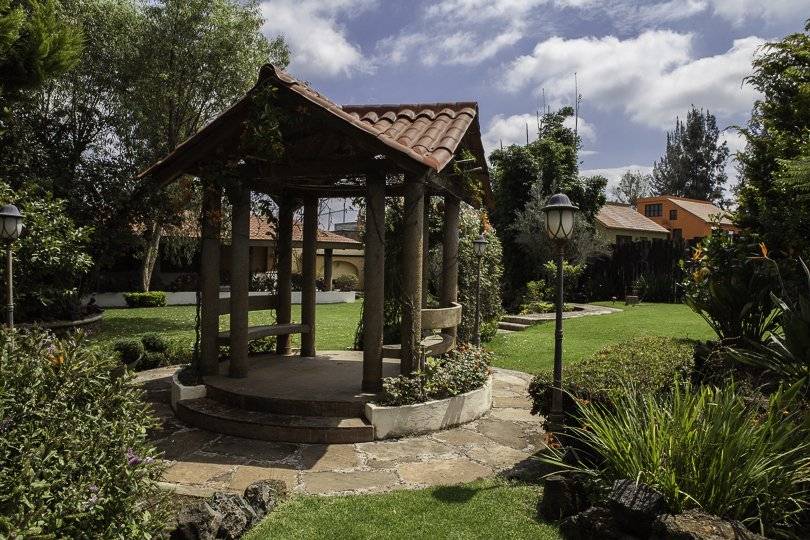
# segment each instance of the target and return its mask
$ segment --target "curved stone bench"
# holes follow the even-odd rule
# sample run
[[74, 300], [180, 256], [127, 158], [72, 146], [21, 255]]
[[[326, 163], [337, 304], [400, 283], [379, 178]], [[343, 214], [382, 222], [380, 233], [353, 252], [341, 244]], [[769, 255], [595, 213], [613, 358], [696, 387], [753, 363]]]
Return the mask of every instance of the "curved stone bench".
[[[309, 325], [294, 323], [284, 323], [286, 324], [263, 325], [248, 327], [248, 341], [263, 338], [263, 337], [285, 335], [310, 332]], [[274, 310], [278, 308], [278, 299], [277, 295], [257, 295], [248, 297], [248, 311]], [[218, 304], [219, 315], [230, 314], [230, 298], [220, 298]], [[217, 345], [230, 345], [230, 331], [223, 331], [217, 334]]]
[[[428, 335], [419, 342], [424, 349], [426, 354], [432, 356], [440, 355], [448, 352], [455, 347], [455, 335], [446, 332], [447, 329], [455, 328], [461, 323], [462, 307], [458, 302], [449, 307], [441, 308], [426, 308], [421, 310], [421, 330], [444, 330], [446, 331]], [[401, 344], [383, 345], [383, 358], [401, 358]]]

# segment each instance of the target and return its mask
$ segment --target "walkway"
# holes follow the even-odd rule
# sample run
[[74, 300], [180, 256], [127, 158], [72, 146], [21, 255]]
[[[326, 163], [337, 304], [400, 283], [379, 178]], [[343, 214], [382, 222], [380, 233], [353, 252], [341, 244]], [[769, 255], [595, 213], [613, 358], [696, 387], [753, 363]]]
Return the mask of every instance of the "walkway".
[[[499, 333], [508, 333], [516, 331], [521, 331], [533, 325], [547, 321], [554, 321], [556, 317], [556, 313], [552, 312], [550, 313], [533, 313], [517, 315], [507, 315], [502, 317], [498, 327]], [[563, 319], [567, 319], [578, 318], [587, 316], [606, 315], [622, 311], [621, 309], [591, 304], [567, 303], [576, 309], [562, 313]]]
[[242, 492], [248, 484], [259, 479], [274, 478], [283, 480], [293, 492], [319, 494], [375, 492], [468, 482], [478, 478], [506, 472], [511, 475], [532, 474], [538, 463], [531, 456], [543, 447], [544, 436], [540, 418], [529, 413], [531, 403], [527, 394], [530, 374], [494, 368], [493, 408], [486, 416], [462, 427], [421, 436], [396, 440], [340, 445], [318, 445], [268, 442], [222, 435], [188, 427], [177, 420], [168, 403], [169, 379], [175, 368], [160, 368], [139, 374], [162, 426], [151, 434], [158, 449], [164, 452], [168, 466], [163, 478], [164, 487], [183, 495], [208, 496], [214, 491]]

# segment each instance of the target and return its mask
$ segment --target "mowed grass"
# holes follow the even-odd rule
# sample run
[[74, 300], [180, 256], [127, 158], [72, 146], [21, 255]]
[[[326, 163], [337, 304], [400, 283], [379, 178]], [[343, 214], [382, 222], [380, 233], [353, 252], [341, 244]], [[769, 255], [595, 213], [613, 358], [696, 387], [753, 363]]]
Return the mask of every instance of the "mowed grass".
[[[122, 338], [136, 338], [150, 332], [158, 332], [171, 341], [185, 341], [190, 345], [194, 341], [196, 306], [168, 306], [160, 308], [109, 309], [105, 311], [102, 330], [93, 338], [101, 342], [110, 343]], [[316, 307], [316, 348], [323, 350], [342, 350], [352, 347], [357, 323], [360, 317], [362, 303], [358, 301], [350, 304], [323, 304]], [[275, 320], [275, 311], [255, 311], [250, 313], [249, 325], [260, 325], [273, 324]], [[292, 305], [292, 320], [300, 321], [300, 305]], [[223, 315], [220, 319], [220, 330], [226, 330], [229, 326], [229, 318]], [[295, 334], [292, 345], [297, 346], [301, 337]]]
[[[633, 307], [625, 306], [620, 303], [600, 302], [599, 305], [620, 308], [622, 312], [605, 315], [581, 317], [564, 321], [564, 363], [573, 363], [591, 355], [606, 345], [645, 335], [669, 336], [697, 340], [713, 339], [715, 335], [708, 324], [687, 306], [682, 304], [644, 304]], [[519, 332], [498, 335], [484, 346], [495, 353], [497, 366], [530, 373], [553, 369], [555, 321], [548, 321]]]
[[522, 484], [511, 484], [499, 479], [487, 479], [468, 484], [411, 491], [397, 491], [382, 494], [328, 497], [318, 496], [296, 496], [281, 505], [244, 538], [251, 540], [278, 539], [472, 539], [478, 538], [523, 539], [529, 538], [543, 540], [559, 538], [557, 528], [550, 524], [538, 521], [536, 506], [541, 492], [537, 486]]

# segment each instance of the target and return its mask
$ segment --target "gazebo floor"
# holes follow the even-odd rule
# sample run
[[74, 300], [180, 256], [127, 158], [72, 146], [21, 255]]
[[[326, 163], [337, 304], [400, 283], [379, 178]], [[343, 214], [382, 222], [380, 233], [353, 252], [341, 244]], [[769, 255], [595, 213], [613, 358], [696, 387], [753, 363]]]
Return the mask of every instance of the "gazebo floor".
[[[362, 379], [362, 351], [329, 351], [310, 358], [295, 356], [264, 355], [251, 358], [248, 378], [235, 379], [222, 375], [205, 377], [207, 397], [178, 402], [177, 413], [181, 419], [195, 426], [221, 433], [265, 440], [313, 443], [349, 443], [371, 441], [374, 437], [373, 429], [364, 416], [364, 404], [373, 398], [374, 394], [363, 393], [360, 388]], [[385, 360], [383, 366], [383, 376], [393, 376], [399, 373], [399, 361]], [[227, 373], [227, 362], [220, 365], [221, 373]]]

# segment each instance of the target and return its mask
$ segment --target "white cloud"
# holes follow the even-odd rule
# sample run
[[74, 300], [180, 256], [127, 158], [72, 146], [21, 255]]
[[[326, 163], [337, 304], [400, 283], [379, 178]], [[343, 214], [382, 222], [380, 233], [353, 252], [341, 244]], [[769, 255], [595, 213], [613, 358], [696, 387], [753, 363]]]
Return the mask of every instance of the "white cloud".
[[653, 168], [652, 166], [632, 164], [618, 167], [608, 168], [585, 169], [580, 171], [580, 176], [593, 176], [598, 175], [606, 177], [608, 180], [607, 191], [609, 192], [615, 186], [617, 186], [622, 175], [629, 171], [638, 171], [646, 174], [650, 174]]
[[736, 130], [732, 129], [728, 129], [721, 133], [720, 138], [720, 142], [726, 142], [730, 153], [725, 170], [727, 176], [729, 180], [725, 188], [728, 193], [739, 183], [737, 169], [738, 162], [735, 157], [735, 153], [744, 150], [746, 146], [746, 138]]
[[[514, 144], [522, 145], [526, 143], [528, 129], [528, 138], [531, 142], [537, 138], [537, 115], [528, 113], [508, 116], [502, 115], [497, 115], [492, 118], [485, 133], [481, 137], [487, 154], [503, 145], [504, 147]], [[596, 142], [596, 128], [580, 116], [578, 122], [578, 133], [585, 142]], [[564, 126], [574, 129], [574, 117], [569, 117], [564, 122]], [[581, 156], [594, 154], [594, 150], [584, 150], [579, 152]]]
[[704, 58], [694, 58], [692, 54], [692, 35], [665, 30], [651, 30], [624, 41], [614, 37], [568, 39], [553, 37], [537, 44], [532, 53], [515, 59], [507, 68], [503, 83], [506, 90], [516, 91], [526, 87], [543, 88], [547, 96], [559, 104], [570, 101], [572, 73], [577, 72], [581, 92], [589, 103], [602, 109], [623, 109], [630, 118], [639, 123], [658, 128], [670, 128], [676, 115], [684, 115], [690, 105], [707, 108], [720, 117], [749, 111], [756, 94], [749, 86], [741, 86], [743, 77], [749, 73], [751, 61], [756, 49], [764, 41], [756, 36], [737, 40], [726, 53]]
[[804, 21], [808, 14], [808, 5], [807, 0], [710, 0], [715, 14], [719, 15], [735, 25], [741, 25], [747, 20], [754, 18], [762, 19], [768, 22], [777, 22]]
[[381, 40], [378, 44], [378, 55], [388, 62], [399, 64], [416, 57], [423, 65], [430, 66], [439, 64], [456, 65], [475, 65], [491, 58], [504, 48], [512, 45], [522, 38], [522, 32], [516, 28], [507, 28], [500, 33], [485, 39], [475, 31], [458, 31], [448, 34], [429, 35], [421, 32], [413, 33], [404, 33]]
[[374, 5], [377, 0], [331, 0], [324, 2], [317, 0], [274, 0], [262, 2], [261, 9], [265, 21], [262, 30], [267, 36], [283, 35], [291, 50], [291, 70], [300, 76], [323, 75], [333, 76], [347, 75], [355, 71], [368, 71], [369, 65], [358, 46], [350, 42], [344, 29], [338, 21], [340, 16], [352, 16]]

